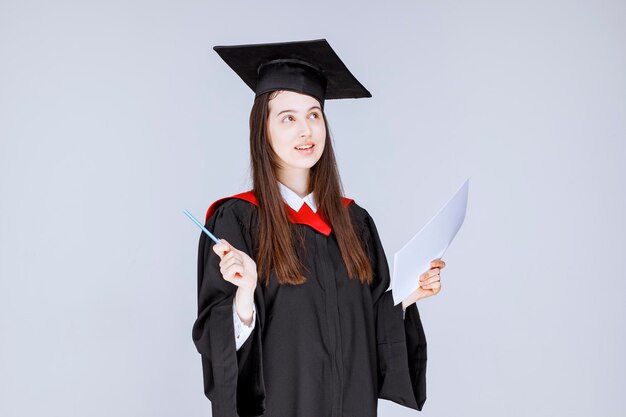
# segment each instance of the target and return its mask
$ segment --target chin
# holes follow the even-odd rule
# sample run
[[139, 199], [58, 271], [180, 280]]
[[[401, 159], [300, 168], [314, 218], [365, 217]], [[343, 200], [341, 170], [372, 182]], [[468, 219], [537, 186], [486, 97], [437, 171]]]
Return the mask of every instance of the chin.
[[308, 168], [310, 168], [317, 164], [321, 158], [316, 158], [309, 161], [307, 162], [310, 162], [306, 164]]
[[289, 163], [290, 166], [296, 168], [310, 168], [316, 164], [318, 163], [321, 158], [316, 158], [310, 157], [310, 158], [294, 160]]
[[309, 169], [316, 165], [317, 161], [315, 161], [313, 162], [304, 164], [300, 163], [301, 164], [297, 164], [291, 165], [294, 167], [300, 169]]

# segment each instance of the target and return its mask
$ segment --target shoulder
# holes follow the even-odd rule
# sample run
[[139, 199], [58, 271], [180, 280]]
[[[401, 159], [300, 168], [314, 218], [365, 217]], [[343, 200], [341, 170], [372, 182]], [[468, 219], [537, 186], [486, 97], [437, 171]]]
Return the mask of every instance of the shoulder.
[[363, 207], [357, 203], [353, 199], [349, 199], [343, 198], [344, 202], [348, 200], [347, 207], [351, 215], [355, 216], [359, 218], [362, 218], [368, 215], [367, 210]]
[[364, 230], [369, 229], [370, 225], [372, 221], [371, 217], [369, 213], [365, 208], [358, 204], [353, 200], [351, 200], [347, 207], [349, 211], [353, 224], [360, 230]]
[[242, 219], [258, 206], [258, 201], [252, 191], [249, 191], [237, 194], [230, 196], [224, 197], [214, 201], [209, 207], [207, 211], [205, 221], [208, 221], [214, 215], [218, 216], [228, 215], [232, 215], [240, 219]]

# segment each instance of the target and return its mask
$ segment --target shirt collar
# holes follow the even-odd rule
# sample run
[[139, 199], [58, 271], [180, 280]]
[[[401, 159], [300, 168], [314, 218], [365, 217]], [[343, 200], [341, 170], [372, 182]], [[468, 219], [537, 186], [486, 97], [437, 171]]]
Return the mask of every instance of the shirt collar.
[[313, 192], [302, 198], [296, 193], [286, 186], [280, 182], [278, 182], [279, 187], [281, 194], [283, 198], [287, 203], [294, 211], [298, 212], [304, 203], [305, 203], [310, 207], [313, 212], [317, 212], [317, 207], [313, 196]]

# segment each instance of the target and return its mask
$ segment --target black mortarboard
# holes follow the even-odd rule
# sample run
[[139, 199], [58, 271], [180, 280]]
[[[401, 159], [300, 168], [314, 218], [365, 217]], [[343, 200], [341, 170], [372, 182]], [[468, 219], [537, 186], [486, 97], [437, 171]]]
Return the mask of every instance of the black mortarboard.
[[350, 72], [324, 38], [317, 40], [226, 46], [217, 46], [213, 48], [220, 56], [258, 96], [263, 93], [275, 90], [290, 90], [310, 95], [318, 99], [322, 107], [325, 99], [337, 99], [371, 97], [370, 93]]

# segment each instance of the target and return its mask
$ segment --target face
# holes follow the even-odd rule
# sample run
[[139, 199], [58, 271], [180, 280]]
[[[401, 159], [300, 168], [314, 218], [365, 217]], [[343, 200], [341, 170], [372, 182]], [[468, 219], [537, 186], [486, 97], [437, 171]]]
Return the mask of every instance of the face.
[[[278, 155], [283, 173], [288, 175], [295, 174], [299, 171], [307, 171], [319, 161], [324, 149], [326, 133], [326, 128], [318, 100], [308, 95], [290, 91], [280, 91], [274, 98], [269, 101], [269, 114], [267, 124], [270, 143], [274, 151]], [[309, 148], [300, 150], [299, 148]]]

